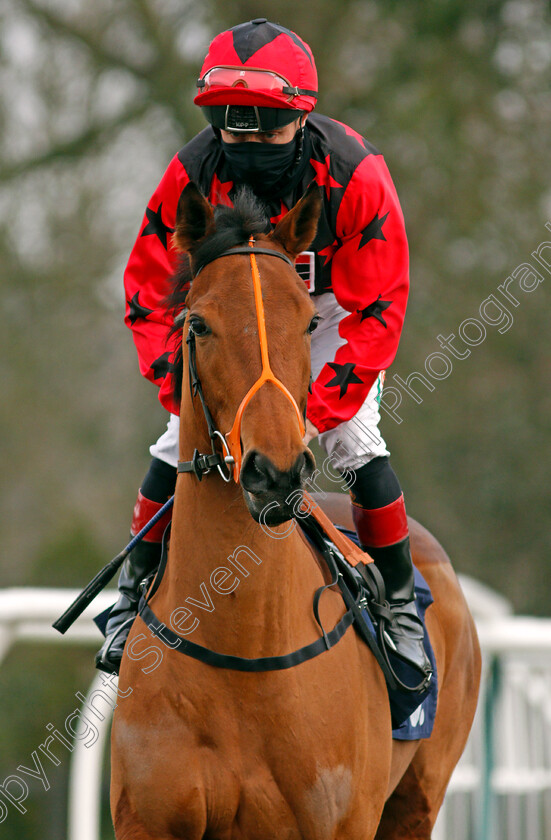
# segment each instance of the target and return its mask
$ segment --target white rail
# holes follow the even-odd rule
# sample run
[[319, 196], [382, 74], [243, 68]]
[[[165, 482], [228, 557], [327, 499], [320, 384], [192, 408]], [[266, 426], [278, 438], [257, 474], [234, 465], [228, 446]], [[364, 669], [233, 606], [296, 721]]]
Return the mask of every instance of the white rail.
[[443, 807], [433, 834], [433, 840], [551, 840], [551, 620], [512, 615], [509, 604], [469, 579], [462, 579], [462, 584], [475, 619], [483, 655], [483, 680], [478, 710], [468, 744], [451, 780]]

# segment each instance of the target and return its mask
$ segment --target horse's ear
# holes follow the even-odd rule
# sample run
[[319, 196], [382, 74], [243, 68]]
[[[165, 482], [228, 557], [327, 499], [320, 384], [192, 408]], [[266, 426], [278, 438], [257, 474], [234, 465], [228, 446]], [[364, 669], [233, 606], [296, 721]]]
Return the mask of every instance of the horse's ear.
[[321, 188], [316, 184], [312, 182], [303, 196], [297, 203], [283, 218], [277, 225], [271, 236], [276, 241], [280, 243], [290, 255], [294, 258], [311, 244], [315, 237], [322, 204]]
[[178, 251], [192, 253], [202, 239], [214, 230], [214, 215], [212, 207], [199, 190], [194, 182], [190, 181], [185, 187], [180, 196], [177, 208], [175, 229], [173, 241]]

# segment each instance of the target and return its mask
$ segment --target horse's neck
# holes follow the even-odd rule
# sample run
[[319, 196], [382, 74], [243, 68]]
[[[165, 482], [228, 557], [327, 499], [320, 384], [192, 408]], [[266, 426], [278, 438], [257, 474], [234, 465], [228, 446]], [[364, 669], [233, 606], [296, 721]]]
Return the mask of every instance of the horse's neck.
[[190, 474], [179, 476], [174, 509], [169, 560], [163, 581], [153, 605], [159, 618], [166, 622], [173, 616], [172, 626], [176, 631], [193, 629], [187, 639], [241, 656], [263, 656], [285, 651], [304, 643], [304, 633], [315, 634], [311, 609], [313, 593], [323, 582], [321, 572], [296, 528], [287, 536], [282, 536], [293, 522], [266, 531], [253, 520], [245, 505], [240, 488], [233, 483], [226, 485], [215, 475], [207, 475], [200, 483]]

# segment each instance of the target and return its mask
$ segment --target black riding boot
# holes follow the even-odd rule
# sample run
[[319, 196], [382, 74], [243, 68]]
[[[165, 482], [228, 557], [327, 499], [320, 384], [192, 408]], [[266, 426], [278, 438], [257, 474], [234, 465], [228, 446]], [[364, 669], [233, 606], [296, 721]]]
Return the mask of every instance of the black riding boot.
[[[119, 599], [111, 611], [106, 627], [106, 639], [95, 659], [96, 668], [111, 673], [118, 672], [126, 640], [136, 615], [140, 596], [139, 588], [142, 581], [150, 575], [158, 566], [161, 556], [161, 547], [163, 534], [171, 518], [171, 513], [167, 512], [135, 547], [123, 563], [118, 581]], [[173, 494], [176, 481], [176, 469], [163, 461], [153, 458], [138, 495], [138, 499], [134, 508], [131, 535], [136, 536]]]
[[424, 629], [415, 605], [414, 578], [405, 505], [399, 482], [389, 462], [388, 457], [377, 457], [356, 470], [351, 490], [353, 519], [362, 548], [372, 557], [383, 578], [386, 591], [386, 599], [393, 615], [392, 620], [385, 620], [385, 636], [389, 645], [399, 656], [428, 678], [433, 671], [423, 645]]
[[139, 587], [142, 581], [158, 566], [161, 555], [161, 543], [148, 543], [141, 541], [136, 546], [122, 565], [118, 582], [119, 598], [110, 613], [105, 632], [106, 638], [104, 643], [95, 658], [95, 664], [98, 669], [110, 673], [118, 673], [125, 644], [133, 622], [136, 617], [140, 596]]
[[391, 648], [404, 660], [415, 667], [427, 678], [431, 673], [432, 667], [425, 651], [423, 642], [424, 634], [423, 624], [418, 615], [415, 603], [414, 576], [408, 536], [396, 544], [383, 547], [365, 547], [383, 578], [386, 591], [386, 598], [394, 618], [386, 624], [385, 633]]

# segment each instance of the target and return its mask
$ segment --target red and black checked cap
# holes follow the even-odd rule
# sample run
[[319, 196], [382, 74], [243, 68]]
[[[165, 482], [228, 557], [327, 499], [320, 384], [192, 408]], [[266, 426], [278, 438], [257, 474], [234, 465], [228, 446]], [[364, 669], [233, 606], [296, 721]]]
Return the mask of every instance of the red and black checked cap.
[[[238, 25], [219, 34], [212, 42], [202, 67], [198, 84], [199, 91], [193, 102], [198, 105], [255, 105], [260, 107], [287, 108], [309, 112], [314, 109], [317, 98], [317, 72], [311, 48], [297, 35], [289, 29], [269, 21], [265, 18], [258, 18], [249, 22]], [[270, 71], [286, 79], [292, 91], [256, 91], [251, 87], [222, 87], [210, 86], [207, 91], [202, 90], [201, 82], [210, 69], [219, 67], [244, 68]]]

